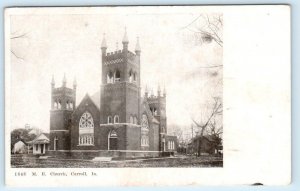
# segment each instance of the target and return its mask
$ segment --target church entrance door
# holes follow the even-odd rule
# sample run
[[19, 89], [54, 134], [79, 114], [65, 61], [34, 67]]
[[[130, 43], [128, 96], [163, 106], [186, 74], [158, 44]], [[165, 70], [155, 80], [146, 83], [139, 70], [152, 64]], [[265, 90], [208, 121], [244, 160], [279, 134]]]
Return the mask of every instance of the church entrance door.
[[117, 134], [115, 130], [113, 130], [109, 133], [108, 138], [108, 150], [117, 150], [118, 148], [118, 139]]

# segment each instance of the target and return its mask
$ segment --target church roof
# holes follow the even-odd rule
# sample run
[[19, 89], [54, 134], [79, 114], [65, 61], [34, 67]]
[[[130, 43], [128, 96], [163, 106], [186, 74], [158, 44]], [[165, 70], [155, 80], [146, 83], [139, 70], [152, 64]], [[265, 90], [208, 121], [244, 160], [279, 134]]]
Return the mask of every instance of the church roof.
[[91, 99], [98, 108], [99, 110], [100, 108], [100, 91], [98, 91], [95, 93], [90, 97]]

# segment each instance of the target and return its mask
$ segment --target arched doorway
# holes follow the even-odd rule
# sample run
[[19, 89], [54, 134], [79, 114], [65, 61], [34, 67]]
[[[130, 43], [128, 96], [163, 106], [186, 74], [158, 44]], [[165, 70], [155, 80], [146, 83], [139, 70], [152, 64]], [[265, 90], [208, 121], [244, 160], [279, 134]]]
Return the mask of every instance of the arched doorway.
[[117, 150], [118, 148], [118, 139], [117, 134], [115, 130], [112, 130], [108, 135], [108, 150]]

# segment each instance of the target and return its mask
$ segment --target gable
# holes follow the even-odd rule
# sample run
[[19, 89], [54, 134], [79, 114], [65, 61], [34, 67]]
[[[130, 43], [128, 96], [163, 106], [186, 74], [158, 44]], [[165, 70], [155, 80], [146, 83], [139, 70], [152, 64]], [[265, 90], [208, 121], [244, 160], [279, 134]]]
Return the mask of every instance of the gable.
[[96, 120], [97, 124], [98, 122], [99, 121], [94, 119], [99, 119], [100, 115], [100, 110], [88, 94], [86, 94], [86, 95], [82, 100], [78, 106], [75, 110], [72, 115], [73, 123], [78, 123], [81, 116], [84, 112], [88, 112], [91, 113], [92, 116], [95, 122]]
[[35, 140], [35, 141], [40, 140], [48, 140], [49, 142], [49, 138], [44, 134], [42, 134], [38, 136]]

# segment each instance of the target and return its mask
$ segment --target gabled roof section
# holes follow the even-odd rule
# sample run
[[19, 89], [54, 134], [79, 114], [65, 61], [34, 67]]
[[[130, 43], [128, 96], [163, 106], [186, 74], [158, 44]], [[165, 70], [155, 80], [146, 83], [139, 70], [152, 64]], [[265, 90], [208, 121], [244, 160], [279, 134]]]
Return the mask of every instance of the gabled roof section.
[[77, 108], [81, 107], [81, 106], [86, 100], [90, 100], [90, 101], [100, 112], [100, 102], [99, 100], [99, 105], [98, 105], [95, 103], [96, 99], [95, 100], [95, 101], [90, 97], [88, 93], [86, 93], [86, 94], [83, 99], [82, 99], [80, 103], [77, 107]]
[[98, 91], [92, 95], [91, 98], [94, 103], [98, 108], [99, 110], [100, 108], [100, 91]]

